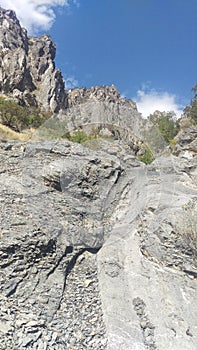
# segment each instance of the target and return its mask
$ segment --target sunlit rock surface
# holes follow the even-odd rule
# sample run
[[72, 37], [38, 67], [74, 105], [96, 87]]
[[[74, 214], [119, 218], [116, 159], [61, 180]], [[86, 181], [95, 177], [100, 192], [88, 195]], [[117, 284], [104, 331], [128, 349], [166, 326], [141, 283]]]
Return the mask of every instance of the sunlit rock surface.
[[[192, 160], [179, 156], [159, 157], [149, 167], [137, 161], [133, 153], [128, 155], [127, 150], [118, 143], [105, 141], [99, 151], [93, 151], [80, 145], [69, 142], [46, 142], [23, 144], [14, 142], [2, 143], [0, 148], [1, 170], [0, 178], [1, 230], [0, 252], [1, 256], [0, 292], [1, 296], [1, 329], [2, 349], [16, 348], [43, 349], [64, 349], [72, 346], [76, 349], [167, 349], [195, 349], [197, 340], [196, 325], [196, 252], [188, 236], [190, 220], [195, 224], [195, 217], [187, 216], [196, 211], [196, 158], [194, 154]], [[185, 231], [180, 229], [179, 223], [183, 224], [182, 217], [184, 217], [186, 227]]]

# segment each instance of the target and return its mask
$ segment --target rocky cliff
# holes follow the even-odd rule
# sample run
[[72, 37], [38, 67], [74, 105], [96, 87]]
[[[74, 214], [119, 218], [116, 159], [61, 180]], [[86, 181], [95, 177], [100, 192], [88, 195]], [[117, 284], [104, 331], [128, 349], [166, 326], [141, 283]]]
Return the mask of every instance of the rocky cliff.
[[21, 104], [31, 106], [37, 106], [45, 111], [50, 111], [60, 120], [64, 122], [68, 130], [83, 128], [89, 133], [94, 128], [100, 126], [103, 133], [112, 134], [111, 125], [119, 127], [121, 135], [129, 132], [138, 135], [144, 122], [137, 110], [136, 105], [133, 101], [122, 98], [115, 86], [96, 86], [89, 89], [81, 88], [65, 91], [64, 81], [60, 70], [55, 69], [55, 64], [54, 62], [56, 51], [55, 45], [48, 35], [44, 35], [39, 38], [28, 36], [26, 30], [22, 28], [14, 12], [0, 8], [0, 93], [10, 98], [13, 98]]
[[13, 97], [21, 103], [24, 103], [28, 105], [37, 105], [46, 110], [50, 109], [52, 112], [56, 112], [64, 106], [65, 96], [63, 79], [60, 71], [55, 69], [54, 59], [56, 50], [54, 44], [48, 35], [44, 35], [39, 38], [28, 36], [26, 30], [20, 26], [18, 19], [13, 11], [0, 8], [0, 92], [8, 96]]
[[70, 130], [78, 128], [83, 128], [87, 132], [91, 132], [92, 129], [99, 128], [100, 135], [111, 135], [116, 134], [117, 138], [125, 137], [129, 138], [129, 135], [136, 135], [140, 136], [145, 123], [140, 114], [137, 110], [136, 103], [129, 99], [122, 97], [114, 85], [110, 86], [95, 86], [88, 89], [86, 88], [80, 88], [67, 91], [67, 109], [59, 114], [59, 120], [66, 120], [68, 129]]

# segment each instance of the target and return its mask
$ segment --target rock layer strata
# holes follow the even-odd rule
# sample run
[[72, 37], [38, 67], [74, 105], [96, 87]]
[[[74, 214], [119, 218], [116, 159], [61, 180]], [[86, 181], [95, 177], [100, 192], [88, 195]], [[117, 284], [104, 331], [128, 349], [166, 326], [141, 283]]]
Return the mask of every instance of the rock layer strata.
[[[188, 160], [182, 152], [177, 156], [159, 157], [148, 167], [136, 160], [134, 154], [130, 154], [118, 143], [105, 141], [100, 151], [93, 151], [80, 145], [69, 142], [46, 142], [23, 144], [14, 142], [2, 143], [0, 148], [1, 166], [0, 182], [1, 186], [1, 239], [0, 243], [1, 265], [0, 283], [1, 303], [1, 349], [73, 349], [132, 349], [182, 349], [195, 350], [197, 341], [196, 318], [196, 279], [197, 275], [196, 256], [185, 236], [180, 234], [177, 228], [177, 223], [189, 203], [196, 203], [196, 152]], [[188, 130], [177, 143], [177, 148], [191, 144], [197, 131], [194, 127], [189, 134]]]

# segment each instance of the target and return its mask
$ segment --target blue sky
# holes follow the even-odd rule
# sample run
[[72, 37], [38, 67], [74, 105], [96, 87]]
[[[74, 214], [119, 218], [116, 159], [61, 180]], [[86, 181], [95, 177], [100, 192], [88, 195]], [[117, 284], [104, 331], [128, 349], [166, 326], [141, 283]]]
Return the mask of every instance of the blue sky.
[[191, 89], [197, 82], [196, 71], [197, 43], [197, 0], [74, 0], [0, 0], [1, 6], [14, 9], [24, 26], [28, 27], [30, 33], [40, 35], [46, 32], [51, 35], [57, 46], [56, 66], [62, 70], [67, 87], [101, 85], [109, 85], [114, 84], [122, 94], [137, 101], [138, 108], [145, 116], [156, 109], [165, 110], [174, 110], [179, 114], [181, 108], [188, 104], [192, 96]]

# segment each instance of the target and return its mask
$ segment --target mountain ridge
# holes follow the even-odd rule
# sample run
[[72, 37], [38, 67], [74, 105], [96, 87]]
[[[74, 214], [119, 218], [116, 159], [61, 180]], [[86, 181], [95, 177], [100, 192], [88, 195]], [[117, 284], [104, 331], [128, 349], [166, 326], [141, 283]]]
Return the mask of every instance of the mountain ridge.
[[100, 102], [113, 103], [115, 104], [129, 106], [138, 117], [140, 117], [135, 103], [122, 97], [114, 85], [110, 86], [97, 86], [89, 88], [78, 88], [67, 90], [66, 91], [61, 71], [55, 68], [55, 64], [56, 46], [49, 36], [45, 34], [38, 38], [34, 36], [28, 36], [26, 30], [22, 28], [18, 20], [14, 11], [1, 9], [0, 7], [0, 17], [1, 21], [0, 34], [0, 59], [1, 63], [0, 74], [0, 92], [11, 96], [20, 103], [31, 105], [31, 104], [41, 106], [42, 109], [49, 110], [53, 113], [57, 113], [61, 110], [65, 113], [67, 109], [74, 107], [75, 105], [79, 105], [93, 98]]

